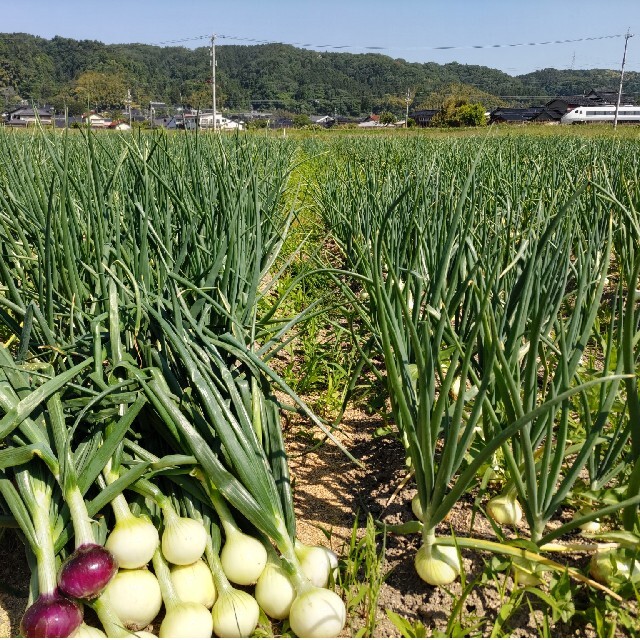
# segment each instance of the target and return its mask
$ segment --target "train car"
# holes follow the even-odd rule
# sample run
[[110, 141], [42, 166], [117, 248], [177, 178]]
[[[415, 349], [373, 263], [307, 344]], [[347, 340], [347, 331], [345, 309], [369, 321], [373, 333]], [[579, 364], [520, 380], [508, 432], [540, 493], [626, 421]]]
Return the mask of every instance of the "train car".
[[[580, 106], [571, 110], [561, 117], [561, 123], [566, 124], [597, 123], [609, 122], [613, 123], [615, 116], [615, 105], [605, 105], [603, 106]], [[618, 112], [618, 123], [631, 123], [640, 124], [640, 106], [630, 105], [621, 105]]]

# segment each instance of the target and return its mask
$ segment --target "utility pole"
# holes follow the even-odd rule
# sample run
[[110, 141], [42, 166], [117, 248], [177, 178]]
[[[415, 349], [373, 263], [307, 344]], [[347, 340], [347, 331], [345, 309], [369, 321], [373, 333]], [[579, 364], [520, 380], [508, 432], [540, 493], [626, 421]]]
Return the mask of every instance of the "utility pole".
[[410, 90], [408, 87], [405, 98], [406, 106], [405, 128], [409, 127], [408, 126], [409, 112], [409, 106], [411, 98], [410, 95]]
[[620, 105], [622, 93], [623, 85], [624, 69], [626, 58], [627, 47], [629, 38], [633, 37], [628, 28], [626, 35], [625, 36], [625, 43], [623, 56], [621, 68], [619, 89], [618, 93], [616, 106], [614, 120], [614, 129], [617, 129], [618, 116]]
[[212, 75], [212, 95], [213, 117], [213, 126], [214, 132], [217, 128], [216, 121], [216, 69], [215, 46], [215, 34], [212, 34], [211, 39], [211, 53]]
[[129, 119], [129, 125], [131, 128], [132, 122], [131, 103], [132, 101], [130, 88], [127, 91], [127, 97], [126, 102]]

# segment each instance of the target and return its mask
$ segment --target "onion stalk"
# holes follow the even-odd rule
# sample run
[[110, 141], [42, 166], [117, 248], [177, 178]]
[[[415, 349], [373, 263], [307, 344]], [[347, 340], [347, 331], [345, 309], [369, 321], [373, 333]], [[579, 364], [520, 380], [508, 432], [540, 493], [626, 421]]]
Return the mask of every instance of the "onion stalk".
[[78, 477], [70, 449], [71, 445], [66, 427], [60, 394], [56, 393], [49, 399], [48, 408], [58, 454], [65, 461], [61, 467], [64, 472], [60, 481], [63, 495], [72, 519], [75, 541], [75, 551], [65, 559], [58, 572], [58, 584], [60, 589], [69, 596], [79, 599], [92, 599], [97, 597], [104, 589], [117, 571], [118, 565], [112, 553], [101, 545], [96, 544], [91, 523], [83, 495], [78, 484]]
[[[26, 637], [67, 637], [73, 634], [83, 621], [83, 614], [81, 606], [61, 593], [57, 587], [54, 545], [50, 517], [52, 489], [46, 482], [24, 470], [16, 474], [16, 483], [20, 489], [33, 521], [33, 538], [28, 536], [31, 548], [37, 560], [38, 596], [25, 612], [21, 620], [20, 627], [21, 634]], [[14, 501], [8, 501], [11, 508]]]

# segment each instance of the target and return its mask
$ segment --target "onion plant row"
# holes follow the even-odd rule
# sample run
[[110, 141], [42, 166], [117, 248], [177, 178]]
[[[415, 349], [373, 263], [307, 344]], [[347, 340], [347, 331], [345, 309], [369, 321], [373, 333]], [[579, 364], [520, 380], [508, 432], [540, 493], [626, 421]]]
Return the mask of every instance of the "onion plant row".
[[[306, 412], [307, 408], [267, 363], [295, 318], [274, 318], [278, 302], [270, 294], [286, 259], [274, 268], [296, 211], [282, 208], [292, 150], [288, 145], [261, 147], [249, 141], [192, 135], [174, 141], [164, 136], [132, 137], [36, 133], [32, 135], [0, 135], [3, 156], [13, 160], [0, 169], [0, 316], [4, 345], [0, 345], [1, 510], [21, 531], [33, 570], [29, 602], [20, 630], [28, 637], [60, 637], [103, 633], [83, 626], [82, 604], [94, 608], [108, 637], [140, 636], [163, 608], [160, 637], [250, 636], [255, 630], [261, 610], [276, 621], [288, 619], [294, 634], [311, 637], [338, 635], [345, 621], [344, 603], [327, 587], [335, 558], [322, 547], [306, 547], [297, 540], [291, 485], [281, 429], [281, 404], [274, 392], [277, 386]], [[244, 587], [255, 584], [255, 598]]]
[[[570, 549], [598, 550], [591, 563], [592, 575], [608, 585], [617, 578], [637, 580], [639, 478], [637, 377], [640, 352], [638, 187], [634, 148], [622, 145], [613, 151], [598, 143], [583, 144], [578, 141], [521, 139], [460, 140], [445, 144], [422, 140], [365, 142], [338, 150], [317, 194], [318, 206], [340, 249], [345, 278], [335, 278], [357, 313], [362, 362], [385, 380], [394, 419], [418, 490], [412, 507], [420, 522], [408, 523], [396, 530], [422, 532], [422, 543], [414, 564], [421, 578], [434, 586], [452, 582], [461, 570], [459, 546], [513, 555], [518, 582], [538, 584], [541, 572], [554, 566], [543, 552]], [[502, 491], [485, 505], [494, 525], [518, 526], [524, 515], [529, 545], [447, 536], [443, 522], [462, 495], [486, 485], [491, 476], [502, 478]], [[595, 531], [604, 516], [624, 529], [600, 534], [613, 543], [558, 544], [558, 539], [580, 526]], [[574, 517], [560, 526], [557, 520], [573, 508]], [[571, 568], [572, 576], [589, 583], [590, 579]]]

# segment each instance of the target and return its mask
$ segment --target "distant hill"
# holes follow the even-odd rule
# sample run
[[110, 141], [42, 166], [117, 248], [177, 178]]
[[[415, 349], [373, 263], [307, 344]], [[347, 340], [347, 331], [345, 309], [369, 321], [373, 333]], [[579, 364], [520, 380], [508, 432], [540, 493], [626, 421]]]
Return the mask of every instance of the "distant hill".
[[[515, 77], [485, 66], [457, 64], [411, 63], [379, 54], [322, 53], [280, 44], [247, 46], [217, 45], [217, 92], [219, 104], [224, 109], [273, 111], [277, 109], [306, 113], [335, 113], [354, 116], [386, 110], [402, 113], [407, 89], [415, 93], [413, 103], [416, 107], [427, 101], [430, 94], [454, 83], [471, 85], [509, 104], [543, 104], [545, 96], [580, 94], [591, 89], [617, 89], [619, 72], [611, 70], [564, 70], [546, 69]], [[162, 47], [139, 44], [106, 45], [96, 41], [55, 37], [50, 40], [26, 34], [0, 34], [0, 108], [8, 108], [20, 98], [41, 104], [48, 103], [61, 111], [66, 104], [73, 113], [90, 106], [106, 107], [121, 104], [129, 88], [134, 102], [145, 106], [150, 100], [204, 107], [211, 103], [209, 48]], [[626, 75], [625, 94], [640, 95], [640, 73], [630, 72]]]

